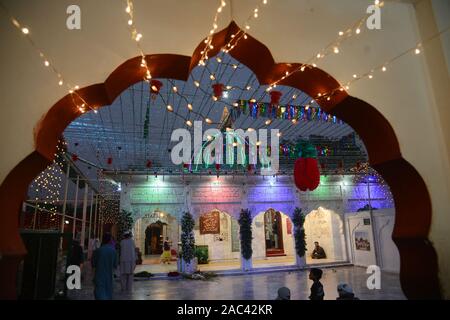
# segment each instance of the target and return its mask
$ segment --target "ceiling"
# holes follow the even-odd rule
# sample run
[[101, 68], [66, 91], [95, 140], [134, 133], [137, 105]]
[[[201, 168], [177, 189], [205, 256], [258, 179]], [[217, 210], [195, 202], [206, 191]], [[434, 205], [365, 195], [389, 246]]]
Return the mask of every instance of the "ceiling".
[[[208, 118], [212, 120], [212, 125], [202, 121], [203, 130], [210, 128], [220, 128], [222, 115], [225, 107], [230, 111], [236, 101], [255, 99], [262, 102], [270, 102], [270, 97], [266, 90], [267, 86], [260, 86], [254, 74], [244, 65], [227, 54], [221, 53], [218, 57], [208, 59], [206, 65], [194, 68], [187, 82], [168, 79], [158, 79], [163, 85], [158, 95], [151, 94], [148, 82], [142, 81], [125, 90], [111, 105], [100, 109], [96, 112], [92, 111], [86, 112], [67, 127], [64, 133], [69, 153], [77, 156], [76, 164], [87, 177], [94, 180], [98, 178], [95, 169], [102, 169], [106, 172], [154, 173], [180, 173], [183, 167], [174, 165], [170, 158], [170, 150], [177, 142], [170, 142], [172, 131], [179, 128], [193, 129], [186, 124], [187, 120], [193, 121]], [[289, 120], [276, 119], [269, 125], [264, 124], [268, 118], [260, 117], [255, 119], [249, 115], [241, 114], [231, 126], [235, 129], [259, 128], [278, 129], [282, 132], [281, 142], [292, 142], [313, 136], [330, 141], [337, 141], [353, 133], [353, 129], [344, 123], [299, 120], [295, 125]], [[313, 108], [319, 106], [308, 95], [294, 88], [279, 86], [275, 89], [283, 93], [279, 105], [304, 106], [308, 104]], [[213, 101], [212, 83], [221, 83], [232, 88], [218, 101]], [[360, 159], [366, 159], [364, 148], [358, 138], [358, 145], [350, 156]], [[281, 170], [287, 170], [292, 166], [293, 160], [280, 157]], [[144, 135], [147, 107], [149, 111], [148, 135]], [[167, 105], [171, 105], [174, 112], [168, 112]], [[187, 108], [189, 102], [192, 106], [192, 112]], [[151, 168], [146, 167], [151, 160]], [[213, 74], [216, 80], [210, 79]], [[173, 87], [178, 88], [175, 93]]]

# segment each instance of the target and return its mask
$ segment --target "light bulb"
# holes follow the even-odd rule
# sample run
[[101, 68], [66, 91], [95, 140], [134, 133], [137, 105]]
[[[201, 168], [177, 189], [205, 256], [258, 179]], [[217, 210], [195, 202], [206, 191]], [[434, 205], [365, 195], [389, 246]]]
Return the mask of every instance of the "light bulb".
[[131, 10], [130, 6], [127, 6], [125, 10], [128, 14], [129, 12], [130, 14]]
[[168, 105], [167, 108], [168, 111], [171, 112], [173, 111], [173, 107], [170, 105]]
[[173, 90], [176, 94], [178, 91], [178, 90], [176, 86], [173, 86]]
[[355, 32], [357, 33], [355, 34], [360, 34], [361, 33], [361, 29], [359, 28], [357, 28]]
[[277, 134], [278, 137], [281, 137], [282, 135], [281, 131], [280, 133], [279, 131]]
[[58, 84], [61, 86], [63, 85], [63, 80], [60, 80]]
[[50, 64], [49, 61], [45, 60], [47, 61], [44, 61], [44, 64], [47, 68]]
[[334, 53], [337, 54], [339, 53], [339, 48], [337, 47], [334, 48]]
[[211, 80], [215, 80], [215, 76], [212, 74], [211, 73], [210, 78]]
[[206, 118], [205, 121], [206, 123], [211, 124], [212, 122], [212, 120], [208, 118]]
[[187, 120], [186, 123], [190, 128], [192, 126], [192, 122], [189, 120]]
[[421, 52], [419, 48], [417, 48], [415, 50], [415, 54], [417, 55], [421, 53], [419, 52]]
[[25, 27], [20, 30], [25, 34], [29, 34], [29, 29]]
[[339, 36], [345, 35], [344, 34], [344, 32], [340, 31], [339, 32]]
[[386, 72], [387, 69], [386, 66], [383, 66], [382, 69], [383, 72]]
[[192, 103], [191, 105], [190, 102], [187, 106], [188, 109], [192, 111], [193, 109]]
[[265, 121], [266, 126], [267, 125], [270, 125], [271, 124], [271, 120], [269, 119]]
[[357, 76], [356, 74], [355, 74], [353, 74], [353, 78], [355, 78], [356, 80]]

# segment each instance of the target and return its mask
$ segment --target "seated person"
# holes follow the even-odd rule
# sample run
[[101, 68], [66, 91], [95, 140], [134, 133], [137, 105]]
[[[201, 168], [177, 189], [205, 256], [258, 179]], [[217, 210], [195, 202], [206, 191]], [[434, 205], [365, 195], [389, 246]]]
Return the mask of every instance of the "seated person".
[[312, 259], [325, 259], [326, 257], [326, 255], [324, 250], [320, 245], [319, 247], [319, 242], [316, 241], [315, 243], [314, 241], [315, 247], [311, 255]]

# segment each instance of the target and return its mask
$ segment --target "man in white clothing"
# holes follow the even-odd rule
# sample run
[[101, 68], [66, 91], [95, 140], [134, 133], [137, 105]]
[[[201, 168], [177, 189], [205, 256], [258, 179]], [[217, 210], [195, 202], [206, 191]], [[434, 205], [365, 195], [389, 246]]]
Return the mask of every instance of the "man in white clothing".
[[120, 265], [119, 267], [121, 279], [121, 285], [122, 291], [131, 292], [133, 283], [134, 271], [136, 264], [136, 256], [134, 240], [133, 241], [131, 231], [124, 234], [124, 239], [120, 243]]

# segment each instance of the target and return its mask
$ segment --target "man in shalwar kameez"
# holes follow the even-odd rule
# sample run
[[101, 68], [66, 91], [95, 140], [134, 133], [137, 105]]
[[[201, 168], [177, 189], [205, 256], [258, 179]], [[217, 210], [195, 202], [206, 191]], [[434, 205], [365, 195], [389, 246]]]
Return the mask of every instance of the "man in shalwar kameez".
[[136, 253], [134, 241], [132, 238], [131, 232], [127, 232], [124, 235], [124, 239], [120, 243], [120, 263], [119, 267], [120, 271], [121, 285], [122, 291], [128, 292], [128, 293], [132, 291], [132, 287], [134, 278], [134, 272], [136, 264]]
[[96, 250], [93, 255], [92, 263], [94, 270], [94, 283], [95, 287], [94, 291], [95, 299], [98, 300], [111, 300], [113, 291], [113, 275], [114, 271], [117, 267], [117, 256], [115, 248], [111, 244], [111, 234], [106, 233], [103, 237], [101, 247]]

